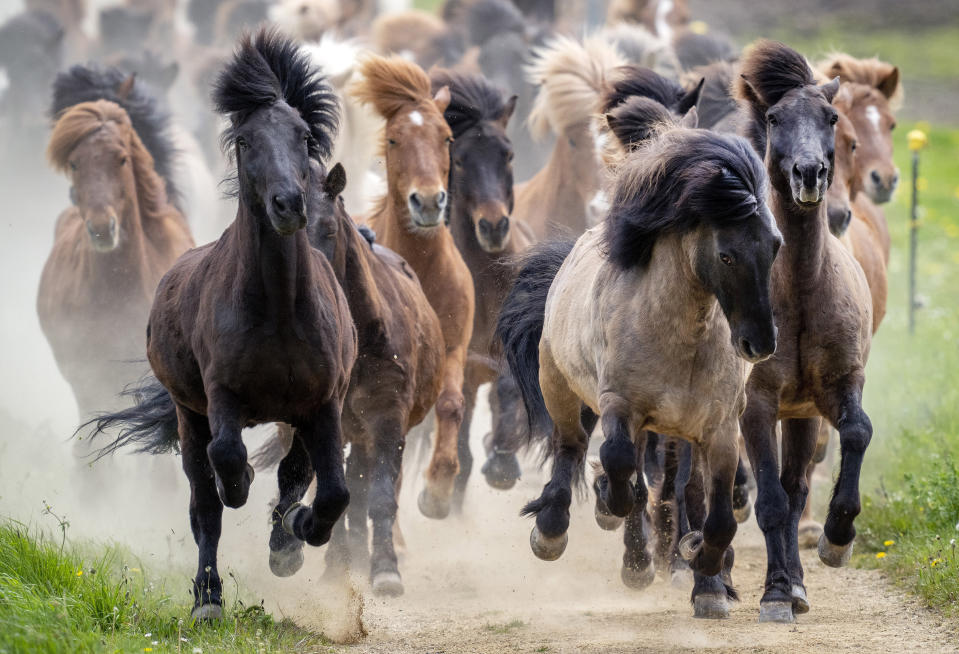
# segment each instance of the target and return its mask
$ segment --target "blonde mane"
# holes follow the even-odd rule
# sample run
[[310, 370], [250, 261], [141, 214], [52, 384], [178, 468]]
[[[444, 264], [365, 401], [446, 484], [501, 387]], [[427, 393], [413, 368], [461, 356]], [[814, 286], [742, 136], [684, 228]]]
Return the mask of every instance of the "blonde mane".
[[902, 105], [904, 93], [898, 68], [892, 64], [882, 61], [877, 58], [857, 58], [845, 53], [838, 52], [829, 54], [814, 67], [829, 79], [839, 76], [841, 82], [853, 82], [870, 86], [878, 90], [888, 99], [890, 107], [893, 111], [897, 111]]
[[351, 85], [350, 91], [353, 96], [362, 103], [371, 105], [384, 119], [389, 120], [400, 111], [432, 101], [431, 82], [424, 70], [416, 64], [398, 56], [386, 58], [374, 55], [367, 55], [359, 61], [359, 71], [361, 78]]

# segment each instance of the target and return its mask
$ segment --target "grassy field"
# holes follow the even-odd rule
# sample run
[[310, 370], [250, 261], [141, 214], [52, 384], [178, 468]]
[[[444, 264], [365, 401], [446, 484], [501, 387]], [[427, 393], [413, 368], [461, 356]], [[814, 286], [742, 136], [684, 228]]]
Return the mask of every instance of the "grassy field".
[[164, 579], [152, 577], [129, 552], [117, 547], [77, 547], [57, 538], [39, 535], [35, 530], [13, 521], [0, 523], [0, 652], [169, 652], [201, 654], [219, 652], [332, 652], [329, 641], [288, 621], [276, 621], [257, 604], [243, 602], [232, 592], [225, 619], [215, 625], [194, 626], [188, 619], [193, 597], [182, 588], [170, 589]]
[[905, 146], [905, 135], [913, 125], [901, 125], [897, 130], [896, 155], [906, 184], [886, 211], [893, 240], [891, 259], [888, 314], [876, 337], [868, 367], [865, 403], [876, 431], [864, 467], [864, 507], [859, 523], [859, 543], [867, 552], [858, 559], [861, 565], [884, 567], [913, 587], [926, 601], [954, 616], [959, 616], [959, 561], [955, 546], [959, 535], [959, 280], [959, 131], [922, 127], [929, 132], [930, 146], [921, 154], [918, 292], [924, 306], [918, 311], [916, 333], [910, 336], [907, 325], [910, 154]]

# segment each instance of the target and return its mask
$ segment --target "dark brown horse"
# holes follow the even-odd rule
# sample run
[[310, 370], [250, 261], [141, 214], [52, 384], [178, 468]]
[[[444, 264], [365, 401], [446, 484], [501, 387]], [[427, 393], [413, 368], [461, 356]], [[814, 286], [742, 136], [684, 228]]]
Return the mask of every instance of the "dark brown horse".
[[[327, 554], [328, 574], [341, 574], [348, 565], [370, 560], [370, 577], [374, 593], [395, 596], [403, 592], [392, 535], [397, 509], [398, 482], [407, 432], [424, 418], [439, 394], [444, 356], [441, 326], [412, 269], [402, 258], [382, 246], [369, 243], [346, 213], [341, 195], [346, 181], [344, 168], [337, 163], [324, 183], [308, 190], [309, 241], [327, 257], [345, 293], [358, 333], [358, 354], [343, 410], [344, 440], [352, 444], [346, 467], [351, 499], [346, 515], [336, 524]], [[271, 540], [271, 568], [280, 576], [292, 575], [302, 563], [302, 542], [288, 534], [280, 524], [283, 515], [303, 494], [311, 481], [309, 462], [302, 448], [292, 448], [280, 466], [281, 499], [274, 511], [274, 525]], [[372, 559], [369, 551], [367, 517], [373, 522]], [[314, 161], [315, 174], [320, 174], [320, 165]]]
[[[265, 30], [243, 38], [234, 57], [218, 77], [214, 93], [216, 108], [231, 121], [222, 138], [236, 156], [238, 209], [236, 219], [218, 241], [184, 254], [160, 282], [147, 331], [147, 354], [156, 377], [143, 383], [137, 407], [100, 418], [99, 431], [117, 425], [127, 427], [110, 448], [133, 442], [150, 451], [162, 451], [178, 444], [191, 488], [190, 522], [199, 550], [199, 563], [194, 585], [194, 619], [219, 618], [222, 613], [222, 586], [216, 558], [224, 504], [234, 509], [246, 503], [253, 474], [241, 436], [243, 427], [269, 422], [285, 421], [297, 429], [293, 445], [299, 464], [310, 463], [318, 485], [312, 509], [295, 503], [281, 518], [284, 530], [316, 547], [325, 543], [350, 500], [343, 469], [341, 414], [356, 353], [356, 334], [345, 296], [326, 257], [308, 243], [305, 197], [310, 185], [324, 184], [322, 170], [311, 170], [310, 161], [329, 155], [336, 123], [336, 98], [294, 43]], [[337, 186], [335, 176], [325, 184]]]
[[[124, 385], [139, 378], [143, 372], [144, 333], [153, 296], [160, 278], [193, 243], [187, 222], [172, 202], [162, 175], [169, 163], [165, 155], [170, 149], [165, 116], [156, 108], [156, 101], [143, 93], [129, 78], [117, 94], [101, 89], [83, 74], [88, 70], [76, 68], [57, 77], [54, 110], [58, 116], [47, 152], [52, 165], [71, 179], [73, 206], [62, 212], [56, 224], [54, 246], [44, 268], [38, 292], [37, 307], [41, 326], [52, 348], [62, 374], [71, 385], [82, 417], [99, 410], [117, 408], [117, 398]], [[105, 93], [116, 100], [87, 101]], [[155, 146], [156, 159], [145, 143]]]
[[513, 205], [512, 146], [506, 134], [506, 128], [515, 106], [516, 96], [508, 98], [482, 76], [437, 70], [431, 74], [432, 89], [450, 88], [451, 100], [444, 113], [454, 137], [450, 178], [450, 228], [455, 242], [472, 275], [476, 304], [472, 336], [464, 379], [465, 414], [459, 433], [460, 472], [457, 479], [455, 500], [460, 507], [473, 463], [469, 445], [470, 426], [479, 386], [491, 382], [492, 433], [485, 443], [489, 457], [482, 470], [490, 485], [503, 489], [511, 488], [521, 473], [515, 453], [524, 441], [526, 420], [518, 390], [501, 357], [498, 346], [494, 346], [493, 329], [512, 276], [510, 259], [526, 249], [532, 241], [528, 226], [510, 217]]
[[[871, 298], [862, 270], [850, 253], [829, 234], [825, 194], [834, 174], [836, 109], [830, 105], [839, 88], [839, 79], [818, 86], [804, 57], [781, 44], [761, 40], [745, 54], [735, 92], [743, 105], [744, 123], [756, 150], [764, 155], [771, 184], [771, 205], [786, 244], [773, 269], [773, 298], [780, 345], [773, 357], [754, 366], [747, 383], [747, 405], [740, 424], [758, 486], [756, 516], [766, 540], [767, 568], [765, 591], [760, 603], [760, 620], [792, 621], [795, 614], [809, 611], [797, 538], [798, 523], [808, 495], [805, 473], [816, 446], [820, 415], [839, 431], [842, 461], [819, 548], [820, 559], [829, 566], [842, 566], [849, 560], [855, 535], [853, 522], [861, 508], [858, 485], [863, 456], [872, 434], [871, 424], [861, 405], [865, 363], [871, 340]], [[782, 420], [782, 466], [780, 470], [776, 448], [776, 420]]]

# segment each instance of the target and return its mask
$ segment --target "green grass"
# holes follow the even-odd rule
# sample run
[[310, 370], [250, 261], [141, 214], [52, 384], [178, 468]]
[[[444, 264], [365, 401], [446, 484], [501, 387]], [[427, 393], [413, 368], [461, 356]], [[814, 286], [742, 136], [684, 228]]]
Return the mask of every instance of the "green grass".
[[509, 622], [500, 624], [495, 624], [487, 623], [484, 628], [491, 633], [504, 634], [508, 634], [517, 629], [524, 627], [525, 623], [521, 620], [513, 620]]
[[0, 652], [167, 652], [206, 653], [233, 651], [282, 652], [332, 652], [329, 641], [288, 621], [276, 621], [258, 604], [236, 600], [225, 612], [225, 619], [214, 625], [195, 625], [188, 619], [193, 598], [181, 587], [174, 594], [162, 578], [154, 578], [125, 551], [118, 547], [74, 546], [62, 539], [43, 536], [33, 529], [13, 521], [0, 522]]
[[918, 292], [925, 305], [918, 311], [916, 333], [909, 336], [907, 325], [909, 215], [911, 164], [904, 137], [912, 125], [902, 125], [896, 133], [896, 154], [905, 184], [886, 211], [893, 242], [889, 273], [888, 313], [874, 341], [867, 372], [865, 405], [874, 425], [874, 436], [864, 464], [863, 513], [857, 522], [859, 547], [866, 552], [856, 560], [860, 565], [880, 567], [900, 578], [931, 605], [959, 618], [959, 564], [953, 543], [959, 539], [959, 281], [959, 130], [929, 129], [930, 146], [920, 154], [921, 206], [918, 255]]

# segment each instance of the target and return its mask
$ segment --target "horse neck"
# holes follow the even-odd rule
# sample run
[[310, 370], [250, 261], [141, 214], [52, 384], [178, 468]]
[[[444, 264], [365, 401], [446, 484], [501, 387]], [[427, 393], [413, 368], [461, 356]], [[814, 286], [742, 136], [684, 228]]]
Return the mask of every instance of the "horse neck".
[[574, 154], [565, 136], [560, 133], [546, 165], [529, 182], [538, 189], [538, 197], [543, 198], [543, 204], [558, 208], [560, 212], [567, 213], [571, 212], [578, 216], [582, 215], [582, 225], [578, 231], [584, 231], [587, 227], [585, 219], [585, 209], [587, 202], [587, 198], [582, 197], [577, 190], [575, 166], [571, 164]]
[[345, 294], [355, 322], [361, 327], [373, 320], [382, 318], [385, 311], [384, 302], [374, 276], [375, 255], [366, 240], [362, 237], [349, 219], [340, 220], [338, 249], [343, 248], [343, 263], [336, 266], [336, 276]]
[[815, 285], [818, 281], [824, 266], [826, 253], [827, 223], [826, 202], [821, 202], [816, 208], [804, 208], [797, 205], [790, 197], [791, 193], [785, 194], [776, 189], [772, 184], [770, 207], [776, 219], [778, 227], [783, 236], [784, 246], [777, 258], [776, 265], [780, 270], [788, 270], [792, 285]]
[[[118, 226], [121, 230], [121, 239], [117, 247], [109, 252], [96, 252], [86, 241], [85, 229], [82, 230], [84, 267], [87, 273], [86, 277], [94, 281], [91, 287], [104, 290], [108, 300], [115, 301], [117, 296], [131, 293], [143, 292], [148, 299], [152, 296], [157, 279], [151, 275], [150, 263], [139, 205], [136, 196], [129, 203], [130, 208], [120, 217]], [[103, 284], [97, 284], [96, 280], [102, 280]]]
[[261, 290], [264, 302], [256, 310], [269, 317], [289, 319], [293, 318], [297, 301], [301, 293], [308, 292], [314, 285], [311, 264], [311, 248], [305, 228], [301, 229], [291, 236], [281, 236], [274, 231], [265, 216], [260, 216], [245, 202], [241, 199], [233, 229], [233, 236], [236, 247], [238, 273], [234, 280], [234, 297], [238, 305], [245, 302], [241, 298], [247, 296], [250, 288]]

